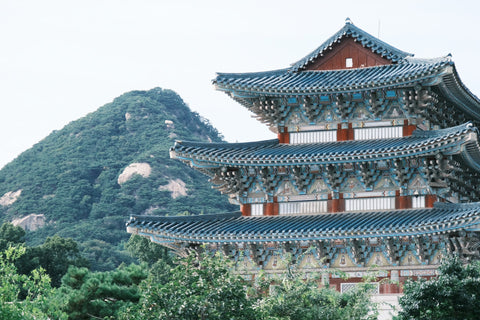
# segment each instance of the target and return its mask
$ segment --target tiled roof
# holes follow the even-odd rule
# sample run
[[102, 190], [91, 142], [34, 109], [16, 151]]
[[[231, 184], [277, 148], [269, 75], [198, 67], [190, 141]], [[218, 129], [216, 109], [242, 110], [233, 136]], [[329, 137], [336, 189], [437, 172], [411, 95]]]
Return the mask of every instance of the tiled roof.
[[477, 129], [469, 123], [455, 127], [432, 131], [424, 131], [416, 130], [412, 136], [400, 138], [353, 141], [344, 141], [295, 145], [287, 144], [279, 144], [278, 139], [248, 143], [202, 143], [177, 141], [175, 145], [171, 150], [171, 157], [191, 162], [194, 167], [205, 168], [220, 166], [239, 166], [254, 165], [258, 166], [277, 165], [323, 164], [378, 160], [432, 154], [440, 151], [446, 154], [455, 154], [460, 152], [459, 147], [464, 146], [463, 151], [465, 158], [471, 162], [473, 166], [478, 166], [480, 162], [480, 152], [477, 139]]
[[[460, 79], [450, 55], [433, 59], [423, 59], [413, 58], [412, 54], [404, 52], [372, 36], [354, 25], [347, 19], [345, 26], [312, 52], [288, 68], [271, 71], [251, 73], [218, 73], [213, 82], [217, 89], [228, 93], [249, 109], [252, 103], [250, 98], [316, 94], [330, 94], [378, 89], [390, 89], [412, 87], [416, 85], [427, 86], [437, 86], [448, 99], [475, 118], [480, 119], [480, 100], [464, 85]], [[362, 68], [331, 70], [303, 71], [303, 68], [344, 36], [352, 37], [366, 47], [392, 61], [393, 64]]]
[[382, 56], [394, 62], [396, 62], [408, 56], [414, 56], [412, 54], [402, 51], [386, 43], [357, 27], [347, 18], [344, 27], [319, 46], [319, 47], [297, 62], [293, 64], [289, 70], [296, 71], [304, 67], [310, 62], [317, 58], [320, 54], [324, 53], [327, 49], [344, 37], [348, 36], [354, 39], [365, 47]]
[[295, 94], [310, 92], [315, 93], [322, 93], [352, 91], [373, 88], [392, 88], [427, 82], [439, 82], [436, 78], [452, 71], [447, 66], [453, 65], [450, 56], [434, 59], [423, 59], [407, 58], [396, 64], [362, 68], [334, 70], [293, 72], [289, 69], [252, 73], [218, 73], [213, 82], [219, 90], [236, 92], [240, 97], [243, 93], [252, 95], [256, 94], [279, 95], [288, 93]]
[[167, 243], [177, 243], [182, 242], [199, 243], [266, 242], [276, 241], [283, 242], [287, 241], [353, 239], [372, 237], [413, 236], [450, 232], [458, 230], [476, 230], [480, 221], [480, 203], [462, 204], [445, 204], [438, 203], [432, 208], [369, 212], [359, 212], [288, 216], [277, 216], [243, 217], [239, 212], [235, 213], [203, 216], [162, 217], [142, 216], [133, 216], [127, 224], [130, 232], [137, 232], [143, 235], [155, 236], [155, 241]]

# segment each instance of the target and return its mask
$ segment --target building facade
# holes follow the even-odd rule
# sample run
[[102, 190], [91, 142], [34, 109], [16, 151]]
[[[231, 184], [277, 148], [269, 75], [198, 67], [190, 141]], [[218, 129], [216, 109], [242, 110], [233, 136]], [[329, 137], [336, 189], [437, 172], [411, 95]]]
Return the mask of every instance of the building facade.
[[[240, 206], [239, 212], [212, 215], [173, 217], [133, 216], [127, 224], [128, 232], [144, 236], [181, 254], [204, 245], [208, 249], [221, 251], [236, 262], [237, 270], [251, 280], [260, 270], [273, 274], [283, 272], [293, 262], [301, 271], [321, 273], [324, 281], [342, 291], [348, 290], [369, 273], [376, 272], [378, 294], [401, 293], [401, 282], [408, 278], [433, 277], [443, 256], [454, 253], [467, 260], [479, 258], [480, 194], [480, 152], [477, 129], [480, 119], [480, 101], [461, 81], [450, 55], [433, 59], [419, 59], [368, 34], [348, 20], [343, 27], [311, 53], [285, 69], [264, 72], [233, 74], [218, 73], [213, 82], [217, 90], [222, 91], [254, 114], [256, 118], [277, 133], [277, 139], [245, 143], [205, 143], [178, 141], [171, 149], [171, 156], [208, 175], [214, 187]], [[333, 270], [344, 271], [350, 278], [344, 281]]]

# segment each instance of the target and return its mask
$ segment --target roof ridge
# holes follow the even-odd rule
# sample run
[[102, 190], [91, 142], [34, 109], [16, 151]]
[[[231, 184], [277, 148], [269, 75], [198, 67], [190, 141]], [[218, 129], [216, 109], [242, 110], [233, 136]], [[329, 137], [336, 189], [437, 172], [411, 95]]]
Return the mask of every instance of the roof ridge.
[[239, 142], [233, 143], [227, 142], [215, 143], [205, 142], [189, 141], [185, 141], [177, 140], [172, 148], [173, 149], [178, 145], [200, 147], [208, 147], [212, 148], [221, 147], [237, 148], [254, 147], [258, 146], [275, 145], [279, 143], [279, 139], [270, 139], [266, 140], [246, 142]]
[[407, 56], [398, 63], [406, 63], [411, 64], [409, 63], [422, 64], [442, 64], [444, 63], [453, 64], [452, 56], [449, 52], [449, 54], [442, 56], [431, 58], [419, 58], [411, 56]]
[[156, 222], [166, 220], [175, 221], [179, 221], [186, 220], [184, 221], [207, 220], [220, 220], [232, 218], [236, 218], [242, 215], [240, 211], [236, 211], [234, 212], [230, 212], [214, 214], [198, 215], [192, 215], [184, 216], [186, 215], [170, 216], [161, 216], [139, 215], [132, 215], [127, 223], [127, 225], [137, 220], [148, 221]]
[[284, 68], [280, 69], [272, 70], [253, 72], [233, 73], [232, 72], [228, 73], [216, 72], [216, 78], [212, 81], [216, 81], [217, 77], [228, 77], [232, 76], [239, 77], [245, 76], [246, 77], [258, 76], [271, 75], [281, 75], [289, 71], [291, 69], [289, 68]]

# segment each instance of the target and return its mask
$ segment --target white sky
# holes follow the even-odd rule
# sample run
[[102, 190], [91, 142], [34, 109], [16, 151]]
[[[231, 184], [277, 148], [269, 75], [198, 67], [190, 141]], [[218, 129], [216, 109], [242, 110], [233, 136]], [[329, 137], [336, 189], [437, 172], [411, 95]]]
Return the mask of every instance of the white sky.
[[130, 90], [147, 90], [157, 86], [174, 90], [196, 111], [208, 119], [230, 142], [268, 139], [276, 137], [264, 125], [257, 123], [245, 109], [222, 93], [214, 90], [211, 81], [217, 72], [244, 72], [270, 70], [287, 67], [313, 50], [342, 27], [349, 16], [355, 25], [376, 36], [380, 30], [380, 39], [402, 50], [414, 53], [416, 57], [432, 58], [452, 53], [462, 81], [475, 95], [480, 96], [480, 16], [480, 1], [409, 0], [397, 1], [367, 1], [277, 0], [255, 1], [251, 0], [231, 1], [225, 0], [157, 1], [87, 0], [80, 1], [54, 0], [0, 0], [0, 168], [50, 133], [112, 101], [116, 97]]

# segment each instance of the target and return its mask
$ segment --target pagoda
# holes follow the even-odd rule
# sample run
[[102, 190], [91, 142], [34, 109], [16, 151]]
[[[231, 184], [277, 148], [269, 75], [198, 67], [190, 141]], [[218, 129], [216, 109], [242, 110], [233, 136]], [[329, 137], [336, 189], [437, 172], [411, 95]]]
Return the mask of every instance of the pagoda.
[[[401, 293], [401, 283], [410, 278], [435, 276], [440, 260], [447, 254], [456, 254], [466, 260], [479, 258], [480, 241], [480, 152], [477, 127], [480, 123], [480, 101], [461, 81], [450, 55], [432, 59], [419, 59], [386, 43], [362, 30], [347, 19], [344, 26], [312, 52], [285, 69], [253, 73], [219, 73], [213, 81], [217, 90], [224, 92], [251, 112], [277, 134], [277, 139], [245, 143], [206, 143], [177, 141], [170, 151], [171, 156], [208, 175], [213, 186], [241, 208], [236, 213], [174, 217], [132, 216], [127, 225], [128, 232], [142, 235], [181, 254], [193, 249], [219, 250], [236, 262], [238, 272], [252, 280], [261, 269], [268, 274], [282, 273], [290, 262], [306, 272], [321, 272], [324, 281], [343, 292], [355, 285], [367, 272], [377, 271], [377, 293]], [[333, 270], [343, 270], [350, 278], [346, 280], [339, 278]], [[382, 283], [381, 279], [390, 279], [393, 283]]]

